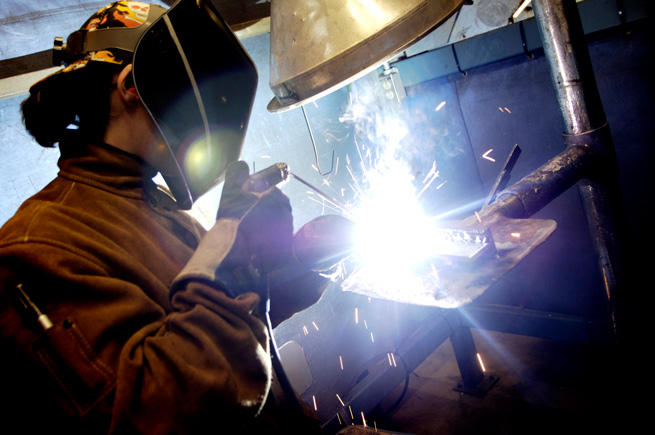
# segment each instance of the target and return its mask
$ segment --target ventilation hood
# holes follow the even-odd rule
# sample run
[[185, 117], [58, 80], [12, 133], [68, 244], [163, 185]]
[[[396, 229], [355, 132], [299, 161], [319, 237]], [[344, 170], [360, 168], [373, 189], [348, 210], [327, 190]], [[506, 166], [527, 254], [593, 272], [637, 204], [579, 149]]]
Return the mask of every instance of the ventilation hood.
[[271, 33], [270, 86], [275, 96], [268, 106], [268, 111], [277, 112], [292, 109], [314, 100], [356, 79], [389, 60], [443, 22], [460, 8], [464, 0], [271, 0]]

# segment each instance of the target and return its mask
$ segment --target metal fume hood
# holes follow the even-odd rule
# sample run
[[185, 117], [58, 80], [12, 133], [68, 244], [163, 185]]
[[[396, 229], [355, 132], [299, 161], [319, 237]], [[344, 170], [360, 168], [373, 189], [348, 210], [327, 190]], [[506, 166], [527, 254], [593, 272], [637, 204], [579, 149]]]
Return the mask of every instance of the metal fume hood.
[[314, 100], [356, 79], [390, 59], [446, 20], [463, 4], [465, 0], [317, 0], [313, 1], [297, 0], [271, 0], [271, 35], [270, 86], [275, 96], [268, 105], [268, 110], [274, 112], [288, 110]]

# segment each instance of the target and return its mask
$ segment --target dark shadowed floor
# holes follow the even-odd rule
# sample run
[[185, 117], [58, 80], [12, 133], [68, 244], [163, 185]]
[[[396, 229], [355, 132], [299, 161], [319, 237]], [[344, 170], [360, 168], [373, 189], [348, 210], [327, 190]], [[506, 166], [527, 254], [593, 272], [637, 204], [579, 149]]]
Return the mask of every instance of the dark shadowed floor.
[[[639, 433], [644, 431], [632, 430], [637, 424], [639, 399], [630, 384], [639, 378], [636, 366], [634, 375], [620, 370], [613, 351], [594, 347], [516, 335], [473, 330], [474, 338], [487, 372], [498, 376], [499, 380], [483, 398], [477, 398], [454, 390], [459, 380], [459, 373], [450, 341], [445, 342], [417, 368], [400, 403], [394, 405], [403, 394], [404, 384], [398, 386], [368, 418], [370, 424], [385, 430], [421, 435], [454, 434], [574, 434], [603, 433]], [[645, 387], [642, 391], [647, 396]]]

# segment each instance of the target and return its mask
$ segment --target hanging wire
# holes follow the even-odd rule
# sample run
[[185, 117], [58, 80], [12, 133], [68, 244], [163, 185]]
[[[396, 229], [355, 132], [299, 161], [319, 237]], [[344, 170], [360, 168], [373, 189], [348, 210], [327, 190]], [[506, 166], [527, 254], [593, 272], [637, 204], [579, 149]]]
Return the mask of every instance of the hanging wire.
[[331, 167], [330, 171], [323, 173], [320, 167], [318, 151], [316, 145], [315, 140], [310, 124], [304, 105], [301, 108], [307, 125], [311, 140], [314, 152], [316, 164], [316, 168], [320, 175], [324, 177], [328, 175], [333, 172], [334, 166], [334, 149], [332, 150]]

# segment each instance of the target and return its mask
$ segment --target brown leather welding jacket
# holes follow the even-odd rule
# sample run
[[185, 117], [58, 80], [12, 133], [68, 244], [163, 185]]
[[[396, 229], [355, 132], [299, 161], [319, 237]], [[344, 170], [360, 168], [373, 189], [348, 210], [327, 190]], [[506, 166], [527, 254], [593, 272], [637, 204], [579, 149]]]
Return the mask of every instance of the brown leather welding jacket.
[[[13, 218], [0, 229], [0, 313], [2, 394], [8, 404], [2, 407], [4, 424], [24, 429], [30, 434], [40, 429], [62, 429], [68, 433], [242, 433], [241, 426], [260, 410], [270, 387], [271, 372], [267, 333], [264, 324], [250, 314], [260, 299], [253, 292], [230, 298], [219, 288], [192, 282], [172, 293], [168, 286], [190, 257], [204, 231], [196, 221], [175, 207], [175, 203], [150, 180], [151, 170], [141, 160], [108, 145], [62, 144], [59, 177], [22, 205]], [[35, 309], [26, 309], [25, 298], [18, 298], [18, 285], [54, 325], [46, 330], [35, 321]]]

